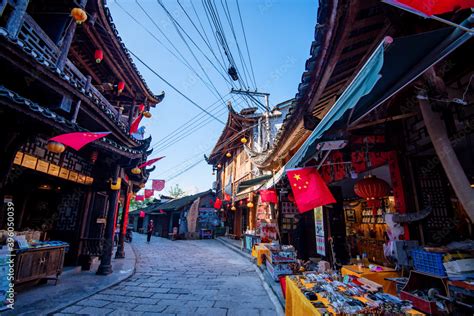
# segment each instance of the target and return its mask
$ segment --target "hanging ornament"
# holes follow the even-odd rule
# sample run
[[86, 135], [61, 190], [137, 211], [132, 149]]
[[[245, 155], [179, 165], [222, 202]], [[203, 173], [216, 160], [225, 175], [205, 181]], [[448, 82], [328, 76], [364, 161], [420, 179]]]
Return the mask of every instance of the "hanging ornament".
[[90, 159], [92, 164], [95, 164], [96, 160], [97, 162], [98, 157], [98, 153], [97, 151], [93, 151], [91, 154], [91, 155]]
[[137, 175], [141, 173], [141, 169], [137, 167], [136, 167], [132, 169], [131, 170], [132, 174], [133, 174]]
[[377, 208], [381, 206], [381, 202], [380, 199], [388, 195], [390, 190], [389, 184], [383, 180], [376, 177], [372, 175], [368, 175], [354, 185], [354, 191], [359, 197], [364, 198], [367, 202], [368, 207], [372, 207], [375, 215], [377, 211]]
[[110, 187], [112, 188], [110, 189], [115, 191], [120, 189], [121, 185], [121, 178], [119, 178], [121, 177], [117, 178], [116, 182], [111, 181]]
[[215, 175], [215, 171], [213, 169], [212, 173], [213, 177]]
[[83, 9], [79, 8], [73, 8], [71, 11], [71, 15], [77, 24], [81, 24], [87, 20], [87, 15], [85, 11]]
[[103, 51], [101, 50], [95, 50], [95, 54], [94, 55], [96, 63], [100, 63], [103, 59]]
[[253, 208], [254, 206], [253, 202], [249, 201], [247, 204], [248, 209], [249, 208]]
[[228, 158], [232, 157], [232, 155], [229, 151], [228, 153], [227, 151], [226, 156]]
[[48, 150], [54, 153], [58, 153], [59, 154], [65, 151], [65, 147], [64, 144], [58, 142], [52, 141], [48, 141], [47, 146]]
[[248, 141], [246, 137], [242, 137], [240, 141], [241, 141], [242, 144], [246, 144]]
[[147, 118], [151, 118], [152, 116], [152, 114], [148, 111], [144, 111], [143, 114], [143, 116]]
[[232, 211], [236, 211], [236, 208], [233, 204], [231, 208]]
[[218, 165], [217, 165], [218, 170], [219, 169], [223, 166], [219, 163]]
[[125, 87], [125, 83], [124, 81], [120, 81], [119, 83], [118, 81], [117, 88], [118, 94], [121, 94], [123, 91]]

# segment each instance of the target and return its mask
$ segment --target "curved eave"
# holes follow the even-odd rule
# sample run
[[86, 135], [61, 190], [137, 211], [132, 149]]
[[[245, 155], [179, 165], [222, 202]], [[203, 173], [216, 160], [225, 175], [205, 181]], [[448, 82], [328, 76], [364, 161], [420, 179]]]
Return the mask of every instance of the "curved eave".
[[[242, 115], [238, 113], [233, 109], [231, 105], [227, 105], [229, 110], [226, 125], [216, 143], [207, 160], [209, 164], [215, 164], [223, 157], [229, 147], [234, 147], [237, 142], [240, 143], [239, 137], [236, 137], [243, 129], [253, 125], [257, 120], [255, 117], [247, 117]], [[227, 144], [227, 142], [235, 136], [235, 140]]]
[[[155, 95], [148, 86], [140, 73], [122, 40], [113, 21], [110, 11], [106, 5], [106, 0], [97, 0], [93, 3], [97, 5], [97, 12], [98, 14], [96, 23], [99, 22], [102, 27], [104, 27], [107, 32], [107, 39], [113, 43], [113, 49], [120, 57], [119, 61], [122, 74], [122, 80], [124, 80], [128, 83], [132, 83], [134, 87], [138, 88], [141, 93], [145, 96], [150, 106], [154, 106], [162, 101], [164, 97], [164, 92], [160, 94]], [[102, 32], [98, 32], [102, 37]]]

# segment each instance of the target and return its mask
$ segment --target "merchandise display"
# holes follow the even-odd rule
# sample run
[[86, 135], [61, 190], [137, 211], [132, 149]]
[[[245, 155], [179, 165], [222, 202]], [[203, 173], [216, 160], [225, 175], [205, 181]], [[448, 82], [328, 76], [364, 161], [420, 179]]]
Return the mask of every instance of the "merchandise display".
[[[378, 292], [373, 292], [357, 280], [357, 278], [347, 277], [343, 278], [339, 273], [329, 273], [307, 272], [302, 275], [287, 277], [287, 298], [286, 315], [313, 315], [336, 314], [351, 315], [356, 314], [397, 315], [408, 313], [412, 311], [412, 306], [411, 302], [402, 300], [392, 295]], [[302, 297], [308, 301], [301, 302]]]

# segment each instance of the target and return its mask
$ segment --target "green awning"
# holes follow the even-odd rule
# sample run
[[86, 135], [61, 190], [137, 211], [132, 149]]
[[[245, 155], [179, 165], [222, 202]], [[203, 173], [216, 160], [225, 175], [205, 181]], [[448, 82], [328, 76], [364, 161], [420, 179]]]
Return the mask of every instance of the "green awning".
[[471, 35], [453, 28], [446, 28], [433, 31], [394, 39], [385, 50], [383, 42], [380, 44], [351, 83], [342, 94], [301, 147], [285, 166], [285, 170], [300, 166], [313, 157], [317, 152], [317, 145], [325, 133], [330, 129], [342, 129], [360, 120], [391, 97], [416, 79], [428, 69], [471, 38]]
[[249, 188], [260, 184], [264, 182], [272, 177], [272, 175], [265, 175], [258, 177], [248, 180], [243, 181], [239, 183], [237, 190], [237, 194]]

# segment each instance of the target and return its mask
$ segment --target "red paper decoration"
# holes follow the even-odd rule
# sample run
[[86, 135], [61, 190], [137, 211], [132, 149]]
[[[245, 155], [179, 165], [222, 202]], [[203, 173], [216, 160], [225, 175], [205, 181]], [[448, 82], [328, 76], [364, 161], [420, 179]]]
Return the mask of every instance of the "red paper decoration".
[[101, 50], [95, 50], [94, 58], [95, 58], [96, 63], [100, 63], [103, 59], [103, 51]]
[[118, 82], [117, 86], [117, 90], [119, 94], [122, 93], [125, 87], [125, 82], [123, 81], [119, 81], [121, 82]]

